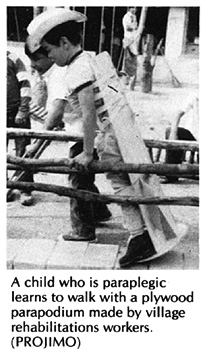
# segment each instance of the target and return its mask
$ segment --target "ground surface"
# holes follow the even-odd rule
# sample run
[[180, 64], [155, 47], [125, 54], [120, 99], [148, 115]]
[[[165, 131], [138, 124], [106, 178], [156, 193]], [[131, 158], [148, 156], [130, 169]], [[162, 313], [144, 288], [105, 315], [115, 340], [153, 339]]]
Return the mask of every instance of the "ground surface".
[[[70, 261], [65, 253], [65, 246], [60, 246], [57, 239], [60, 234], [65, 233], [70, 229], [69, 206], [69, 198], [57, 196], [51, 193], [34, 192], [35, 205], [31, 207], [22, 207], [18, 200], [7, 204], [7, 227], [8, 247], [8, 268], [71, 268], [75, 269], [84, 268], [113, 268], [118, 269], [118, 259], [125, 251], [128, 234], [121, 225], [121, 212], [119, 207], [113, 204], [109, 206], [114, 216], [111, 221], [97, 228], [98, 244], [87, 244], [81, 249], [79, 244], [76, 250], [76, 242], [71, 248], [76, 257]], [[125, 89], [128, 100], [136, 116], [143, 138], [149, 138], [164, 139], [165, 128], [170, 124], [178, 107], [189, 94], [197, 90], [193, 87], [176, 88], [154, 84], [152, 93], [144, 95], [138, 85], [133, 93]], [[185, 223], [188, 227], [188, 233], [173, 250], [161, 257], [151, 262], [133, 266], [132, 269], [199, 269], [199, 252], [198, 207], [171, 206], [171, 210], [176, 220]], [[161, 185], [166, 196], [198, 196], [198, 181], [180, 179], [177, 184]], [[67, 157], [68, 144], [54, 142], [45, 152], [42, 157]], [[66, 176], [50, 174], [37, 174], [34, 181], [64, 185], [68, 185]], [[53, 244], [44, 248], [49, 250], [50, 254], [43, 257], [44, 262], [32, 260], [32, 249], [38, 256], [40, 247], [39, 240], [49, 244], [52, 240]], [[96, 181], [101, 193], [113, 193], [104, 175], [98, 175]], [[22, 247], [27, 239], [30, 243], [36, 241], [36, 245]], [[97, 253], [98, 258], [91, 264], [89, 263]], [[85, 258], [82, 264], [82, 252]], [[36, 122], [32, 127], [37, 128]], [[65, 261], [60, 265], [59, 260]], [[11, 144], [10, 150], [14, 149]]]

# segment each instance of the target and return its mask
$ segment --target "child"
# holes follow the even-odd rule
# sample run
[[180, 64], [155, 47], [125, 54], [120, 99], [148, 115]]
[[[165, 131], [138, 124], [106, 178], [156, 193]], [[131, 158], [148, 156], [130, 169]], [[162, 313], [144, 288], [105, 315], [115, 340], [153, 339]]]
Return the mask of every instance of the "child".
[[[79, 23], [85, 21], [86, 17], [82, 14], [69, 10], [56, 8], [41, 14], [34, 19], [28, 27], [30, 50], [35, 51], [41, 44], [48, 52], [48, 56], [53, 59], [56, 64], [60, 66], [67, 66], [66, 82], [68, 93], [68, 99], [74, 110], [80, 113], [79, 119], [82, 124], [84, 134], [83, 151], [72, 159], [71, 166], [80, 169], [85, 169], [93, 159], [93, 149], [95, 144], [96, 128], [97, 126], [101, 132], [97, 140], [97, 149], [101, 160], [109, 160], [114, 164], [123, 161], [114, 132], [107, 113], [104, 107], [103, 98], [94, 74], [91, 63], [92, 59], [87, 53], [82, 51], [81, 44], [80, 27]], [[119, 261], [121, 267], [128, 266], [135, 262], [154, 256], [156, 252], [148, 233], [144, 226], [144, 222], [138, 206], [122, 206], [125, 227], [130, 230], [130, 238], [126, 254]], [[134, 191], [127, 174], [119, 174], [119, 175], [108, 173], [107, 177], [111, 180], [112, 186], [116, 194], [124, 194], [132, 196]], [[64, 236], [65, 241], [73, 238], [69, 236]]]
[[[47, 101], [46, 103], [47, 115], [44, 122], [43, 129], [47, 130], [51, 130], [55, 127], [61, 127], [63, 124], [63, 120], [67, 122], [68, 131], [78, 135], [82, 133], [80, 129], [79, 124], [75, 125], [76, 120], [76, 116], [70, 112], [70, 107], [68, 106], [65, 83], [66, 67], [60, 67], [55, 64], [51, 58], [49, 58], [45, 49], [41, 47], [32, 53], [30, 51], [26, 43], [25, 48], [25, 52], [30, 59], [32, 69], [37, 71], [45, 81], [47, 89]], [[69, 235], [76, 239], [82, 240], [83, 238], [87, 240], [95, 238], [95, 224], [107, 220], [112, 216], [105, 203], [97, 202], [86, 202], [72, 198], [70, 200], [72, 233], [71, 231]], [[85, 174], [79, 174], [73, 173], [69, 175], [69, 180], [76, 189], [88, 190], [92, 192], [99, 193], [98, 189], [94, 183], [95, 177], [93, 173], [89, 172]], [[73, 157], [83, 150], [82, 142], [76, 142], [70, 149], [70, 157]], [[39, 138], [36, 143], [27, 147], [27, 152], [31, 154], [39, 148], [42, 142]], [[94, 152], [96, 160], [98, 158], [96, 152]]]
[[[30, 99], [31, 101], [30, 83], [26, 69], [26, 68], [22, 60], [17, 56], [9, 51], [7, 51], [7, 127], [22, 128], [30, 128], [29, 105]], [[30, 138], [16, 138], [15, 141], [16, 156], [23, 156], [25, 152], [26, 145], [30, 143]], [[34, 200], [31, 192], [28, 190], [21, 193], [20, 201], [22, 205], [29, 206], [33, 204]], [[33, 182], [33, 174], [29, 173], [25, 173], [23, 179], [27, 182]], [[8, 200], [13, 198], [12, 194], [10, 194], [10, 198]]]

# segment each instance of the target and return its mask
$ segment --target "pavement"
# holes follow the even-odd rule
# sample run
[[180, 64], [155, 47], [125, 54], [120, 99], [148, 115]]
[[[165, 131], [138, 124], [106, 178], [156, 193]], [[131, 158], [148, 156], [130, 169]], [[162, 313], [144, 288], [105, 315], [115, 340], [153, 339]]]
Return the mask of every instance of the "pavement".
[[[33, 206], [25, 207], [20, 204], [18, 191], [16, 191], [16, 200], [7, 204], [7, 269], [120, 269], [118, 260], [126, 252], [128, 233], [123, 227], [120, 207], [114, 203], [109, 205], [112, 215], [111, 220], [98, 226], [96, 230], [97, 241], [93, 243], [59, 241], [58, 236], [71, 230], [69, 204], [69, 197], [60, 197], [51, 193], [33, 192], [35, 202]], [[199, 208], [188, 206], [170, 206], [172, 213], [176, 221], [187, 225], [188, 232], [173, 249], [164, 255], [154, 260], [145, 263], [137, 264], [129, 268], [133, 270], [194, 270], [199, 269]], [[162, 188], [166, 196], [197, 196], [199, 192], [199, 185], [197, 181], [185, 179], [180, 179], [178, 183], [172, 184], [163, 184]], [[53, 142], [41, 157], [67, 158], [68, 150], [68, 144], [60, 142]], [[67, 175], [39, 173], [35, 175], [35, 182], [56, 184], [68, 186]], [[96, 183], [101, 193], [113, 194], [111, 188], [104, 175], [98, 174], [96, 178]], [[167, 125], [167, 118], [163, 121], [162, 116], [157, 125], [154, 121], [146, 121], [146, 125], [142, 127], [142, 132], [148, 124], [149, 134], [150, 139], [150, 132], [155, 134], [151, 137], [156, 138], [156, 132], [161, 132], [159, 125]], [[142, 97], [141, 93], [131, 93], [132, 104], [134, 95], [139, 95], [147, 107], [148, 96]], [[152, 99], [152, 104], [156, 109], [156, 99], [159, 107], [160, 96], [155, 95]], [[140, 115], [141, 123], [143, 123], [142, 117], [143, 111], [141, 99]], [[153, 118], [157, 117], [153, 109]], [[14, 149], [11, 143], [10, 150]]]

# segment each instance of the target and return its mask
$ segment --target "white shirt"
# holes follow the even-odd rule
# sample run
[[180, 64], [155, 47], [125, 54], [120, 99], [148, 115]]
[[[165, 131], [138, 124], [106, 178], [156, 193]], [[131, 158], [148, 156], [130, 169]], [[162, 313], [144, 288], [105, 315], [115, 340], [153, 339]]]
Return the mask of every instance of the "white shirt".
[[98, 83], [97, 82], [93, 71], [91, 62], [93, 57], [87, 52], [84, 51], [76, 57], [67, 67], [67, 71], [66, 78], [67, 85], [68, 99], [69, 103], [72, 108], [72, 121], [69, 117], [69, 124], [72, 125], [80, 130], [79, 133], [83, 133], [83, 122], [82, 113], [78, 97], [78, 93], [82, 88], [93, 84], [94, 96], [97, 118], [97, 123], [99, 127], [105, 115], [106, 110], [103, 99], [102, 94], [98, 87]]
[[[38, 94], [37, 97], [37, 102], [35, 99], [35, 88], [34, 91], [33, 100], [30, 105], [30, 113], [36, 116], [44, 121], [48, 113], [52, 106], [53, 102], [57, 99], [67, 100], [67, 92], [65, 80], [66, 71], [66, 67], [60, 67], [55, 64], [53, 64], [42, 76], [41, 78], [46, 86], [45, 91], [46, 89], [46, 96], [45, 100], [38, 104]], [[33, 86], [34, 88], [39, 79], [39, 74], [36, 72], [33, 76]], [[65, 114], [65, 118], [68, 110], [66, 105]]]
[[45, 81], [46, 81], [47, 89], [47, 98], [46, 107], [47, 111], [49, 111], [52, 105], [54, 100], [58, 99], [67, 100], [67, 92], [65, 80], [66, 71], [66, 67], [60, 67], [55, 64], [53, 64], [42, 76]]
[[133, 32], [137, 30], [137, 26], [138, 26], [137, 22], [136, 15], [131, 13], [129, 10], [124, 16], [122, 21], [124, 30], [124, 37], [128, 37], [129, 38], [133, 36]]
[[137, 29], [138, 25], [136, 17], [136, 15], [131, 13], [129, 10], [124, 16], [122, 22], [124, 30], [124, 35], [123, 44], [124, 48], [129, 47], [130, 51], [134, 54], [137, 55], [138, 53], [136, 44], [136, 40], [138, 36], [138, 32]]

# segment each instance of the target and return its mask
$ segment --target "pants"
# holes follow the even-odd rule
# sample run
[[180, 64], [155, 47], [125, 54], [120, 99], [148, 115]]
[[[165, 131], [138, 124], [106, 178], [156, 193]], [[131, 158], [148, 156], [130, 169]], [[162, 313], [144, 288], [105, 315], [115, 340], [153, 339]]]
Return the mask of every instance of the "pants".
[[[15, 118], [18, 111], [18, 108], [13, 108], [15, 109], [9, 110], [7, 112], [7, 127], [19, 128], [30, 129], [30, 127], [31, 129], [29, 117], [26, 123], [21, 125], [15, 123]], [[15, 138], [15, 144], [16, 156], [19, 157], [23, 156], [24, 155], [26, 146], [30, 144], [30, 138], [26, 137], [18, 137], [20, 138]], [[29, 182], [33, 182], [33, 174], [27, 171], [22, 175], [21, 181]], [[7, 147], [8, 145], [8, 140], [7, 142]]]
[[[111, 124], [105, 130], [98, 135], [97, 142], [97, 150], [101, 161], [108, 160], [115, 164], [123, 161], [122, 155], [121, 155], [115, 135]], [[139, 206], [122, 205], [123, 223], [125, 228], [129, 231], [131, 236], [136, 236], [142, 234], [144, 230], [144, 222], [140, 210]], [[115, 194], [122, 195], [132, 196], [136, 195], [135, 191], [130, 181], [128, 174], [124, 173], [115, 174], [113, 173], [107, 173], [106, 176], [110, 181]]]
[[[95, 233], [95, 226], [96, 220], [99, 220], [105, 216], [109, 213], [109, 211], [105, 203], [97, 202], [91, 202], [79, 199], [71, 198], [70, 201], [71, 225], [74, 233], [83, 236], [93, 236]], [[94, 185], [95, 178], [95, 174], [89, 172], [80, 174], [78, 173], [71, 173], [69, 176], [69, 180], [73, 188], [87, 191], [95, 193], [99, 193], [98, 188]], [[83, 143], [79, 142], [72, 146], [70, 150], [70, 158], [75, 157], [83, 151]], [[94, 150], [94, 159], [98, 161], [98, 156], [96, 150]]]
[[137, 56], [130, 51], [129, 47], [127, 47], [126, 49], [125, 47], [124, 53], [123, 64], [123, 68], [122, 68], [126, 73], [129, 77], [136, 76], [137, 68]]
[[[165, 162], [171, 164], [181, 164], [185, 158], [185, 152], [186, 151], [178, 149], [180, 150], [167, 150], [166, 153]], [[179, 127], [177, 132], [178, 140], [196, 141], [195, 137], [192, 135], [190, 131], [184, 128], [180, 127]], [[166, 176], [167, 178], [170, 182], [174, 182], [178, 180], [178, 177], [172, 176]], [[168, 139], [170, 135], [170, 128], [167, 128], [166, 133], [166, 139]]]

